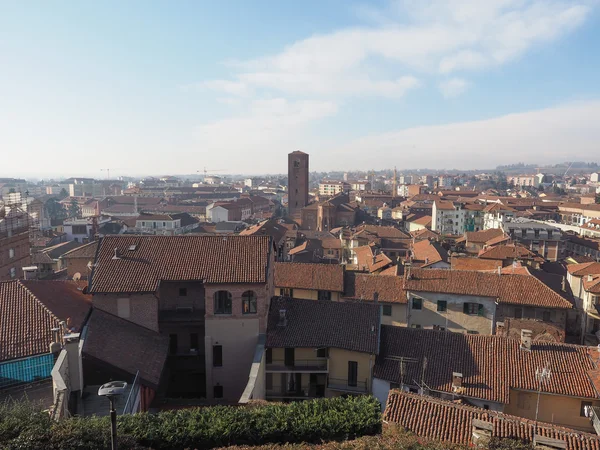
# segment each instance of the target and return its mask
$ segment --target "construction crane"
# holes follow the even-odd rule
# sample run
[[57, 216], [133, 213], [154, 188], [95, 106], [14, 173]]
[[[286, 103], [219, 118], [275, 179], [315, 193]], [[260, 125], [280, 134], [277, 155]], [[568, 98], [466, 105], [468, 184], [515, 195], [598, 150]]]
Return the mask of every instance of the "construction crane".
[[197, 173], [203, 172], [202, 173], [204, 174], [204, 178], [206, 178], [208, 173], [222, 172], [224, 171], [223, 169], [209, 170], [208, 171], [206, 167], [204, 167], [202, 171], [198, 170], [197, 169]]
[[564, 178], [567, 174], [571, 168], [574, 162], [571, 162], [568, 167], [566, 171], [564, 172], [563, 177]]
[[113, 170], [122, 170], [119, 168], [101, 168], [100, 171], [107, 172], [107, 179], [110, 180], [110, 171]]

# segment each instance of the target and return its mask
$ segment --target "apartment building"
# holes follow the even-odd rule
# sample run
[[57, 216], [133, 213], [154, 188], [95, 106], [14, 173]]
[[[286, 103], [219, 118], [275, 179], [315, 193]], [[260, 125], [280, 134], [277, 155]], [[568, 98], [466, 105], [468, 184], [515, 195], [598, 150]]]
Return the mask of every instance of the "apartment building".
[[600, 205], [594, 204], [568, 203], [560, 203], [558, 209], [562, 223], [570, 225], [581, 226], [591, 220], [600, 219]]
[[[168, 341], [168, 357], [158, 389], [164, 389], [166, 396], [206, 398], [209, 402], [237, 401], [244, 389], [253, 360], [253, 354], [260, 334], [265, 334], [269, 300], [273, 294], [273, 266], [276, 258], [270, 236], [135, 236], [105, 236], [100, 242], [90, 283], [94, 309], [113, 318], [111, 325], [129, 335], [135, 335], [141, 327], [146, 340]], [[89, 333], [96, 333], [93, 327], [102, 327], [103, 320], [94, 318], [94, 311]], [[103, 363], [114, 366], [110, 354]], [[112, 337], [107, 335], [105, 345], [111, 345]]]
[[566, 293], [559, 294], [535, 276], [507, 273], [500, 274], [471, 271], [460, 271], [433, 269], [412, 269], [405, 273], [404, 289], [407, 293], [408, 299], [407, 324], [414, 328], [430, 328], [470, 334], [494, 334], [496, 323], [503, 321], [505, 317], [536, 320], [556, 324], [563, 329], [566, 327], [567, 313], [573, 306]]
[[378, 305], [350, 302], [316, 302], [309, 300], [278, 298], [271, 301], [265, 347], [265, 397], [269, 400], [296, 400], [352, 394], [368, 394], [372, 392], [372, 372], [379, 345], [380, 309]]
[[516, 210], [510, 206], [506, 206], [500, 203], [494, 203], [486, 206], [483, 211], [484, 217], [483, 222], [484, 230], [501, 228], [505, 222], [512, 221], [516, 216]]
[[319, 196], [334, 196], [341, 193], [346, 193], [351, 190], [351, 186], [349, 183], [342, 181], [323, 181], [319, 183]]
[[576, 306], [581, 316], [581, 326], [582, 340], [586, 334], [594, 334], [600, 331], [600, 262], [588, 262], [577, 264], [569, 264], [567, 267], [567, 280], [571, 288], [576, 304]]
[[543, 223], [531, 221], [525, 221], [517, 219], [509, 222], [504, 222], [502, 225], [503, 230], [509, 235], [512, 240], [523, 245], [532, 251], [537, 253], [545, 259], [551, 261], [556, 261], [563, 258], [565, 253], [565, 240], [561, 231], [558, 227]]
[[433, 202], [432, 211], [432, 222], [431, 229], [445, 235], [462, 235], [466, 230], [466, 211], [464, 203], [437, 200]]
[[19, 278], [23, 278], [23, 268], [29, 266], [31, 261], [30, 253], [29, 217], [26, 213], [15, 208], [9, 210], [6, 208], [0, 208], [0, 281]]

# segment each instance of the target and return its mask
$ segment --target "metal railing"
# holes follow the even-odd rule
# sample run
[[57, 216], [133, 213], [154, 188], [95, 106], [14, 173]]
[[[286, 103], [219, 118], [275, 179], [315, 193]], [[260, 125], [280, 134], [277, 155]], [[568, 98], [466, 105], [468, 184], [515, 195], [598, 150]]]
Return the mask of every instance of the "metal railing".
[[327, 370], [328, 362], [326, 358], [320, 359], [295, 359], [291, 365], [287, 364], [285, 360], [273, 360], [267, 364], [267, 370], [280, 369], [287, 368], [291, 369], [306, 370]]
[[366, 393], [368, 390], [368, 385], [367, 380], [363, 381], [357, 381], [353, 382], [346, 379], [330, 378], [328, 380], [328, 387], [329, 389], [349, 391], [353, 392]]
[[123, 410], [123, 414], [133, 414], [139, 412], [140, 401], [139, 396], [140, 392], [139, 375], [139, 371], [137, 371], [128, 396], [125, 406]]

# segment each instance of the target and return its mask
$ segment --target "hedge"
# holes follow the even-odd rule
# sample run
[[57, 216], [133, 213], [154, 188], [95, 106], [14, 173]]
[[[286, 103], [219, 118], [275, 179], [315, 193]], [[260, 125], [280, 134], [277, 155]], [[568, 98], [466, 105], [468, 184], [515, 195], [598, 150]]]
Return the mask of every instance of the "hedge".
[[[185, 449], [205, 449], [230, 445], [249, 445], [292, 442], [318, 442], [347, 439], [380, 433], [381, 429], [380, 403], [373, 397], [365, 396], [354, 397], [350, 396], [282, 404], [268, 404], [252, 407], [219, 406], [187, 409], [150, 414], [145, 413], [118, 417], [118, 427], [120, 448]], [[110, 447], [110, 426], [108, 417], [72, 418], [53, 423], [45, 413], [18, 405], [0, 407], [0, 447], [11, 449], [80, 449], [98, 450]]]

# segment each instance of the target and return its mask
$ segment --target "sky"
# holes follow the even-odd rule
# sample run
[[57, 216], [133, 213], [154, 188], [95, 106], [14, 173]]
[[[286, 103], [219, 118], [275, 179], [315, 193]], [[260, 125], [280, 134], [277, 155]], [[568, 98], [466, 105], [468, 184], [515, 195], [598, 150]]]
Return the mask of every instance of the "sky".
[[540, 164], [600, 160], [600, 0], [385, 0], [366, 2], [347, 0], [108, 1], [5, 1], [0, 4], [0, 176], [95, 176], [144, 175], [189, 174], [197, 172], [262, 174], [287, 172], [287, 153], [299, 149], [310, 154], [312, 171], [385, 169], [395, 166], [399, 169], [483, 169], [516, 162]]

